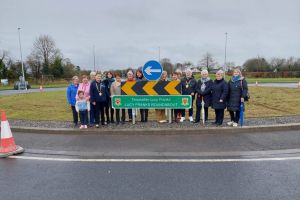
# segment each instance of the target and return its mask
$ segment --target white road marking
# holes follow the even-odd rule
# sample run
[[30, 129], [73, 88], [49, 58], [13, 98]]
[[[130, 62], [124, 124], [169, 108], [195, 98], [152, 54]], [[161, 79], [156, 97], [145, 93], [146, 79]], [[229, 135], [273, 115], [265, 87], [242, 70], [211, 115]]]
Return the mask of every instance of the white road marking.
[[41, 157], [19, 156], [11, 156], [8, 158], [15, 159], [31, 160], [52, 161], [74, 162], [100, 162], [104, 163], [117, 162], [140, 163], [212, 163], [233, 162], [252, 162], [273, 161], [279, 161], [296, 160], [300, 160], [300, 157], [288, 157], [266, 158], [246, 158], [224, 159], [145, 159], [125, 159], [120, 158], [118, 159], [88, 159], [66, 158], [53, 158]]

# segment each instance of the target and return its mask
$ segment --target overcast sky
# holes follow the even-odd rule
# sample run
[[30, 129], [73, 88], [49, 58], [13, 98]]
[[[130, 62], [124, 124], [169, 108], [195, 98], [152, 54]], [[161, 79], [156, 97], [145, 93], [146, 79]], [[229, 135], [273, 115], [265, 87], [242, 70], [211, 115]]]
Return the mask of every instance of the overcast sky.
[[8, 50], [12, 58], [19, 59], [19, 52], [17, 27], [22, 27], [21, 36], [23, 53], [25, 58], [30, 54], [34, 40], [41, 34], [47, 34], [53, 37], [57, 47], [61, 50], [65, 57], [70, 58], [74, 64], [86, 69], [93, 69], [93, 45], [95, 45], [96, 53], [96, 63], [98, 69], [112, 69], [128, 67], [137, 67], [143, 65], [148, 59], [158, 59], [158, 47], [161, 47], [161, 58], [170, 58], [173, 63], [189, 61], [196, 64], [206, 52], [210, 52], [221, 65], [224, 61], [225, 32], [228, 32], [228, 61], [234, 62], [238, 65], [242, 65], [247, 58], [262, 56], [267, 58], [278, 57], [300, 57], [300, 0], [294, 0], [113, 0], [109, 1], [99, 0], [25, 0], [0, 0], [0, 50]]

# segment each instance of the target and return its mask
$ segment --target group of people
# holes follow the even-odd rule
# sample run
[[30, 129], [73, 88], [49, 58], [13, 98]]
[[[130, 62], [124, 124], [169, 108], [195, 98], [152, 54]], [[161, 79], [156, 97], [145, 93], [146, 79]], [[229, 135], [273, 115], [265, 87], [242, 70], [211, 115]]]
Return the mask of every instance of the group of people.
[[[207, 70], [201, 70], [201, 77], [198, 81], [195, 79], [191, 70], [186, 70], [184, 78], [180, 71], [172, 72], [171, 81], [179, 81], [182, 89], [182, 95], [191, 95], [192, 99], [192, 106], [188, 111], [188, 118], [189, 122], [200, 123], [200, 114], [202, 106], [202, 102], [204, 102], [205, 116], [205, 123], [208, 119], [209, 106], [215, 111], [215, 119], [214, 124], [219, 127], [223, 124], [225, 108], [229, 111], [231, 120], [227, 124], [234, 127], [238, 126], [240, 113], [240, 107], [241, 103], [248, 99], [248, 87], [247, 83], [239, 69], [233, 69], [233, 75], [227, 83], [224, 78], [224, 72], [221, 70], [217, 71], [215, 80], [211, 80]], [[78, 114], [80, 121], [80, 129], [87, 128], [88, 125], [99, 128], [100, 124], [105, 125], [111, 123], [125, 123], [126, 113], [126, 109], [112, 109], [111, 97], [115, 95], [121, 95], [121, 74], [117, 73], [107, 72], [104, 81], [100, 73], [90, 72], [90, 81], [86, 75], [82, 75], [82, 81], [79, 85], [79, 79], [76, 75], [72, 78], [72, 82], [67, 89], [67, 98], [73, 114], [74, 127], [78, 127]], [[145, 80], [141, 67], [134, 73], [131, 69], [127, 73], [127, 79], [124, 81], [141, 81]], [[175, 109], [171, 111], [174, 117], [174, 121], [179, 123], [186, 120], [186, 109]], [[166, 109], [155, 109], [156, 118], [159, 123], [166, 123]], [[147, 122], [149, 109], [140, 109], [140, 122]], [[132, 121], [135, 109], [127, 109], [129, 122]], [[168, 74], [164, 70], [159, 81], [168, 81]], [[196, 110], [195, 121], [193, 117], [193, 105], [195, 100], [196, 102]]]

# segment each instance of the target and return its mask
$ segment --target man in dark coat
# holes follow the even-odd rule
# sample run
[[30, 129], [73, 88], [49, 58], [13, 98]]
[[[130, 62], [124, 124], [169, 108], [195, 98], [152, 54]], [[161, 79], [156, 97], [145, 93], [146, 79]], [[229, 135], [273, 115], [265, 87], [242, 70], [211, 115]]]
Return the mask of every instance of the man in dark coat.
[[226, 103], [228, 92], [228, 85], [226, 81], [224, 80], [223, 75], [224, 77], [224, 72], [221, 70], [219, 70], [216, 74], [216, 79], [213, 84], [212, 89], [212, 108], [215, 109], [215, 117], [216, 115], [215, 123], [217, 126], [221, 126], [223, 122], [224, 116], [224, 110], [226, 107]]
[[246, 81], [242, 75], [240, 70], [238, 69], [234, 69], [232, 77], [228, 83], [229, 89], [229, 91], [227, 103], [227, 109], [230, 113], [231, 121], [227, 123], [227, 125], [237, 127], [238, 125], [239, 120], [240, 116], [240, 110], [241, 102], [244, 102], [244, 98], [247, 96], [248, 90], [248, 86]]
[[99, 128], [100, 118], [99, 114], [100, 115], [101, 113], [101, 124], [104, 125], [105, 125], [104, 114], [104, 107], [106, 103], [108, 94], [108, 91], [105, 85], [101, 79], [101, 74], [97, 74], [96, 76], [96, 80], [91, 83], [90, 90], [90, 95], [92, 104], [95, 106], [95, 118], [96, 128]]
[[199, 123], [200, 119], [200, 113], [202, 106], [202, 98], [204, 102], [205, 117], [205, 121], [209, 120], [208, 119], [208, 109], [210, 105], [211, 107], [212, 94], [212, 90], [213, 82], [208, 76], [208, 71], [206, 70], [202, 70], [201, 73], [202, 78], [198, 80], [196, 88], [196, 103], [197, 107], [195, 123]]
[[[186, 69], [186, 77], [182, 79], [182, 95], [190, 95], [192, 96], [192, 100], [191, 107], [189, 110], [189, 118], [190, 122], [193, 122], [193, 104], [195, 97], [196, 87], [197, 83], [192, 74], [192, 72], [189, 68], [187, 71]], [[185, 119], [185, 110], [182, 110], [182, 116], [180, 122], [183, 122]]]

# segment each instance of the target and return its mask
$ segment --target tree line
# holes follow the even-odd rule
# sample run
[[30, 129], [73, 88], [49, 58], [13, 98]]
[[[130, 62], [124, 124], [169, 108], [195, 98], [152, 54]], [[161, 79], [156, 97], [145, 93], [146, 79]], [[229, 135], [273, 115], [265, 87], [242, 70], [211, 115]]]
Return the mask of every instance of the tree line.
[[[69, 58], [65, 58], [59, 48], [57, 48], [54, 40], [51, 36], [45, 35], [40, 35], [33, 43], [32, 50], [30, 54], [24, 62], [24, 72], [26, 79], [30, 78], [37, 82], [42, 79], [53, 79], [70, 78], [75, 75], [79, 75], [82, 71], [79, 66], [74, 65]], [[22, 74], [22, 64], [20, 61], [16, 61], [12, 59], [7, 51], [0, 51], [0, 78], [2, 79], [17, 80]]]
[[[70, 78], [75, 75], [88, 74], [91, 70], [83, 70], [78, 66], [74, 65], [69, 58], [65, 58], [59, 48], [57, 48], [54, 39], [48, 35], [42, 35], [34, 40], [31, 53], [26, 59], [24, 63], [24, 70], [26, 78], [30, 78], [38, 82], [40, 79], [53, 79]], [[181, 63], [172, 63], [169, 58], [164, 58], [160, 60], [163, 67], [169, 74], [177, 69], [183, 71], [188, 68], [194, 69], [195, 71], [199, 70], [206, 69], [210, 72], [220, 69], [224, 69], [230, 72], [233, 68], [238, 67], [247, 72], [265, 72], [273, 73], [276, 72], [296, 72], [292, 75], [300, 78], [300, 58], [291, 57], [289, 58], [272, 58], [268, 60], [262, 57], [251, 58], [245, 61], [245, 62], [242, 66], [236, 66], [234, 62], [228, 62], [225, 64], [219, 64], [211, 53], [208, 52], [203, 55], [196, 64], [189, 61]], [[4, 79], [7, 78], [11, 80], [17, 80], [22, 74], [21, 62], [11, 59], [7, 51], [0, 50], [0, 79]], [[125, 69], [114, 69], [111, 71], [118, 71], [122, 74], [125, 75], [129, 68]]]

